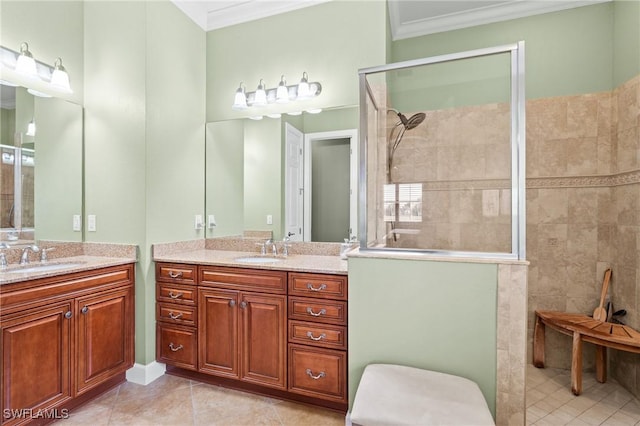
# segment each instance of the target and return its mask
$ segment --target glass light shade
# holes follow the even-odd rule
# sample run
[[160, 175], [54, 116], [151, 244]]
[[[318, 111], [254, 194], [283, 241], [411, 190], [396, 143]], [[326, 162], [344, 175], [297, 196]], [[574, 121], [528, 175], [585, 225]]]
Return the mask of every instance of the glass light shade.
[[51, 77], [51, 84], [56, 88], [63, 91], [70, 93], [72, 92], [70, 85], [68, 73], [62, 64], [61, 58], [58, 58], [54, 65], [54, 70]]
[[51, 98], [52, 96], [52, 95], [30, 88], [26, 91], [34, 96], [44, 98]]
[[297, 98], [303, 100], [303, 99], [307, 99], [311, 97], [310, 89], [308, 81], [308, 77], [306, 72], [304, 72], [301, 80], [297, 88]]
[[36, 132], [36, 125], [33, 119], [28, 124], [26, 134], [28, 136], [35, 136]]
[[267, 104], [267, 98], [266, 94], [265, 87], [263, 80], [261, 79], [256, 91], [255, 94], [253, 105], [256, 106], [266, 106]]
[[28, 45], [26, 42], [21, 44], [20, 49], [20, 54], [17, 60], [15, 70], [17, 72], [30, 77], [37, 77], [37, 72], [36, 63], [31, 53], [28, 49]]
[[276, 102], [281, 104], [288, 103], [289, 101], [289, 96], [288, 89], [286, 85], [286, 82], [283, 75], [277, 89], [276, 94]]
[[232, 106], [233, 109], [238, 110], [242, 110], [247, 108], [248, 106], [247, 107], [246, 97], [244, 92], [242, 89], [238, 89], [238, 91], [236, 91], [234, 103]]

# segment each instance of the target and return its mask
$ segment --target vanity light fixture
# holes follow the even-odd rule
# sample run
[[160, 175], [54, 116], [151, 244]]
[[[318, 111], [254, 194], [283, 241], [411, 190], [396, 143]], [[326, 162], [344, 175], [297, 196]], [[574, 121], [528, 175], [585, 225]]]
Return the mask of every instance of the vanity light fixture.
[[15, 71], [29, 77], [37, 77], [38, 74], [37, 71], [35, 59], [29, 49], [28, 43], [24, 42], [20, 46], [20, 52], [15, 65]]
[[245, 92], [245, 88], [243, 82], [240, 82], [239, 87], [236, 91], [235, 96], [234, 104], [232, 105], [232, 109], [237, 110], [243, 110], [248, 108], [247, 104], [247, 100]]
[[[58, 57], [54, 63], [54, 66], [36, 60], [30, 50], [27, 42], [23, 42], [18, 52], [0, 45], [0, 65], [14, 71], [19, 74], [32, 80], [40, 80], [49, 84], [52, 89], [57, 92], [72, 93], [69, 80], [69, 76], [65, 68], [62, 64], [62, 59]], [[41, 92], [42, 85], [37, 89], [29, 88], [29, 92], [37, 96], [47, 97], [51, 97], [51, 95]]]
[[62, 60], [59, 56], [54, 63], [54, 69], [52, 73], [51, 80], [51, 84], [57, 88], [63, 91], [70, 93], [72, 92], [70, 85], [69, 77], [64, 66], [62, 64]]
[[318, 96], [322, 90], [322, 85], [318, 82], [308, 82], [308, 75], [305, 71], [299, 84], [287, 86], [285, 75], [282, 75], [278, 86], [274, 88], [267, 88], [263, 79], [260, 79], [256, 91], [246, 93], [242, 82], [236, 91], [232, 109], [239, 110], [243, 110], [252, 107], [264, 107], [274, 103], [283, 104], [289, 103], [293, 101], [308, 99]]

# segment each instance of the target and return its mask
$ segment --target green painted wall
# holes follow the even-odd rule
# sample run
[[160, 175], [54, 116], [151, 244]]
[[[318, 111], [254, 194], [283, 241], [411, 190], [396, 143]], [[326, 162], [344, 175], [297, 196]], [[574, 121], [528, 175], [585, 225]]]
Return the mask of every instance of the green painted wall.
[[207, 229], [207, 237], [242, 235], [244, 228], [244, 120], [229, 120], [220, 122], [208, 123], [206, 127], [206, 215], [215, 215], [217, 226], [212, 230]]
[[85, 211], [97, 215], [97, 232], [85, 234], [88, 241], [114, 242], [137, 244], [140, 248], [136, 277], [136, 362], [146, 364], [155, 359], [155, 279], [151, 259], [151, 243], [201, 238], [204, 232], [193, 230], [193, 216], [204, 213], [204, 95], [202, 89], [205, 84], [204, 52], [205, 34], [169, 2], [87, 2], [85, 6], [85, 68], [87, 77], [85, 91], [85, 160], [86, 178]]
[[[289, 85], [298, 83], [304, 71], [308, 73], [310, 81], [320, 81], [323, 87], [321, 95], [310, 101], [276, 107], [281, 112], [313, 108], [324, 108], [358, 104], [358, 69], [385, 63], [385, 41], [386, 3], [379, 1], [349, 1], [337, 0], [287, 13], [212, 31], [207, 33], [207, 121], [216, 121], [257, 114], [251, 111], [239, 112], [231, 110], [234, 94], [241, 80], [247, 87], [247, 91], [254, 91], [260, 79], [264, 79], [268, 87], [275, 87], [284, 73]], [[275, 110], [275, 106], [261, 110]]]
[[[264, 119], [259, 121], [245, 120], [244, 129], [245, 138], [244, 145], [244, 230], [272, 230], [275, 238], [281, 238], [282, 232], [282, 176], [281, 172], [282, 164], [281, 119]], [[266, 219], [267, 215], [273, 215], [273, 225], [268, 225]]]
[[506, 44], [524, 40], [526, 44], [526, 98], [538, 98], [596, 92], [611, 89], [613, 80], [613, 3], [606, 3], [563, 11], [440, 33], [393, 42], [392, 49], [393, 62], [432, 56]]
[[301, 129], [306, 133], [313, 133], [340, 130], [357, 129], [359, 126], [359, 107], [345, 107], [326, 110], [319, 114], [303, 114], [303, 123]]
[[0, 111], [1, 116], [0, 127], [0, 144], [9, 145], [14, 145], [15, 121], [16, 118], [15, 109], [8, 109], [2, 108]]
[[35, 198], [34, 202], [36, 231], [35, 236], [37, 240], [83, 241], [82, 232], [72, 230], [72, 215], [82, 215], [83, 171], [82, 161], [83, 143], [82, 106], [59, 99], [36, 97], [35, 102], [35, 113], [37, 129], [35, 137]]
[[349, 395], [351, 404], [364, 368], [369, 363], [393, 363], [438, 371], [461, 376], [475, 381], [481, 389], [490, 408], [495, 416], [496, 368], [496, 334], [497, 264], [488, 264], [359, 258], [349, 258], [349, 378]]
[[613, 88], [618, 86], [640, 73], [640, 1], [636, 0], [618, 0], [613, 2], [614, 16], [614, 49], [613, 53], [614, 61], [614, 65]]

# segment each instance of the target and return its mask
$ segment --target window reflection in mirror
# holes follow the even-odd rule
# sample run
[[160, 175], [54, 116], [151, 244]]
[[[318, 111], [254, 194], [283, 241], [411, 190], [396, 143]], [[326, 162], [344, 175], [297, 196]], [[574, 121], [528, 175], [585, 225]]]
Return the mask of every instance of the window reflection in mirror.
[[73, 230], [73, 215], [82, 215], [82, 106], [56, 98], [35, 96], [23, 87], [18, 87], [2, 84], [1, 91], [0, 151], [2, 156], [0, 179], [0, 239], [11, 245], [30, 244], [36, 239], [67, 241], [82, 241], [82, 232]]
[[[274, 239], [281, 239], [288, 234], [293, 241], [326, 241], [339, 242], [355, 234], [357, 218], [357, 132], [359, 116], [358, 107], [342, 107], [323, 111], [319, 114], [304, 113], [299, 116], [284, 115], [276, 119], [266, 117], [258, 121], [242, 119], [208, 123], [206, 127], [206, 204], [207, 225], [214, 218], [215, 226], [207, 226], [207, 237], [233, 236], [242, 235], [247, 231], [272, 231]], [[342, 156], [333, 162], [330, 155]], [[329, 217], [339, 211], [339, 217]], [[342, 206], [339, 210], [330, 206]], [[314, 160], [314, 152], [319, 155]], [[340, 164], [340, 172], [335, 171]]]

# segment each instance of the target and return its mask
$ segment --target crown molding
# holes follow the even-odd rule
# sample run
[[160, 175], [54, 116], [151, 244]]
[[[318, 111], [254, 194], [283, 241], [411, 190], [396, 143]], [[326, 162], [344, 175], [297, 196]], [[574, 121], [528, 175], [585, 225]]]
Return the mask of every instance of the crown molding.
[[388, 5], [392, 36], [393, 40], [398, 40], [486, 24], [553, 12], [612, 1], [613, 0], [555, 0], [551, 1], [529, 0], [517, 0], [444, 15], [404, 22], [400, 22], [400, 0], [389, 0]]

